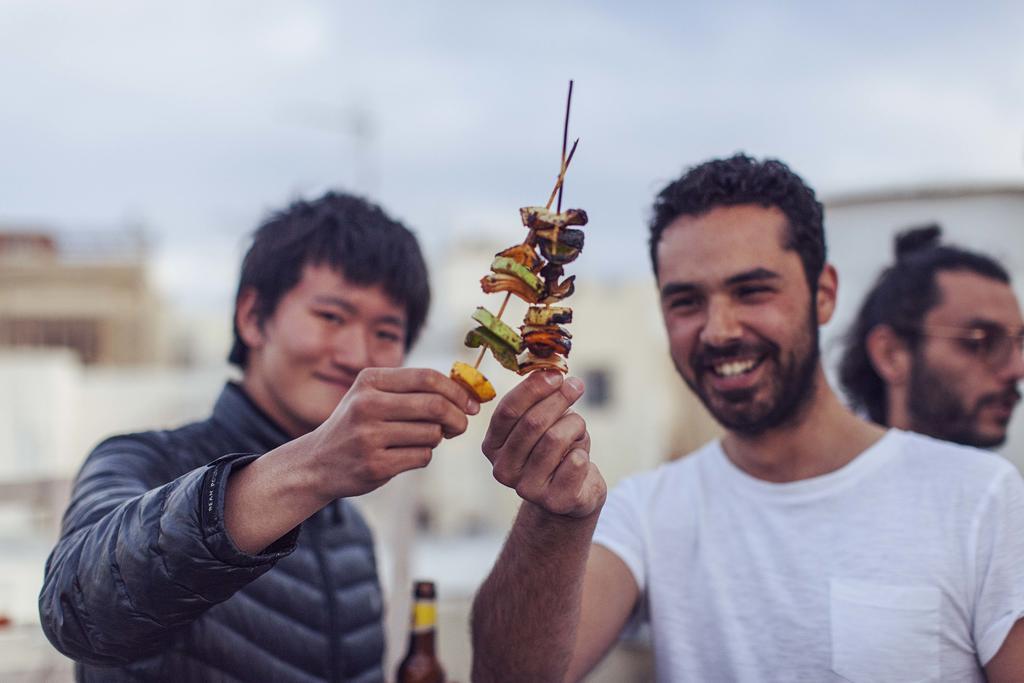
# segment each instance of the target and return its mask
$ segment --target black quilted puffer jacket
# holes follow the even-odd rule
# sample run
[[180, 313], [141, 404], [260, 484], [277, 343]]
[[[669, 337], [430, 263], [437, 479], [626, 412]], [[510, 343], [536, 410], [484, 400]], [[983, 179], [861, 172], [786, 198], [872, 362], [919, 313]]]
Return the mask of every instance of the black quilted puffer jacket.
[[235, 549], [223, 525], [223, 491], [230, 471], [285, 442], [288, 438], [264, 416], [236, 385], [226, 385], [210, 418], [178, 429], [117, 437], [104, 441], [89, 456], [78, 475], [59, 541], [47, 563], [39, 610], [44, 630], [57, 649], [77, 661], [76, 675], [82, 681], [347, 681], [363, 683], [382, 681], [383, 632], [382, 603], [370, 531], [356, 509], [344, 500], [330, 505], [258, 556]]

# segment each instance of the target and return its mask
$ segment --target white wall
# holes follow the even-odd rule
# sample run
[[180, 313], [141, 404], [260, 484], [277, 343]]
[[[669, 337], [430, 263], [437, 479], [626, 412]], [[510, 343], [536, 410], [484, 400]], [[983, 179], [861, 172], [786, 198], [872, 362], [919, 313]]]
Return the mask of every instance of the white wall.
[[68, 350], [5, 350], [0, 353], [0, 480], [32, 479], [50, 476], [60, 467], [61, 454], [70, 452], [76, 443], [75, 432], [71, 418], [78, 404], [80, 369], [76, 356]]

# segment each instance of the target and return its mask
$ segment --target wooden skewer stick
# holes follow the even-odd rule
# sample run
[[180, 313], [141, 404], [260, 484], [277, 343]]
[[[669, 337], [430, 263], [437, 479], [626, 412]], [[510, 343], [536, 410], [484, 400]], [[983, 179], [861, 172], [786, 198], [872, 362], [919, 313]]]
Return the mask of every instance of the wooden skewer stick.
[[[570, 78], [567, 99], [566, 112], [563, 129], [563, 137], [561, 153], [561, 164], [562, 170], [561, 175], [564, 176], [564, 169], [566, 165], [566, 153], [570, 111], [571, 107], [572, 94], [574, 81]], [[561, 186], [558, 191], [558, 195], [556, 212], [561, 214], [562, 194]]]
[[[479, 354], [474, 364], [474, 369], [478, 369], [483, 359], [487, 349], [482, 346]], [[506, 297], [506, 304], [508, 299]]]
[[556, 196], [562, 187], [565, 173], [571, 161], [579, 141], [578, 137], [574, 142], [569, 154], [564, 163], [554, 188], [550, 196], [545, 208], [551, 209], [549, 208], [554, 201]]

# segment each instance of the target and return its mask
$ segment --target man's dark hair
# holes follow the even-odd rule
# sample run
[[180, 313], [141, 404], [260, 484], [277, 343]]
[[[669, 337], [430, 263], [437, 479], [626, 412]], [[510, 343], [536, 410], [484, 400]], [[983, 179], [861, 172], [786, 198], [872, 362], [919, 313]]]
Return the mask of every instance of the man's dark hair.
[[823, 226], [823, 208], [810, 187], [783, 162], [773, 159], [757, 160], [743, 154], [737, 154], [729, 158], [711, 160], [690, 169], [682, 177], [666, 186], [656, 197], [649, 226], [649, 249], [654, 273], [658, 274], [657, 247], [664, 230], [680, 216], [700, 216], [715, 208], [749, 204], [779, 208], [788, 219], [788, 230], [784, 248], [795, 250], [799, 254], [811, 291], [816, 293], [818, 279], [824, 266], [826, 249]]
[[937, 274], [944, 271], [966, 271], [1009, 284], [1010, 278], [1006, 270], [990, 257], [955, 246], [940, 243], [941, 229], [936, 223], [902, 231], [894, 239], [895, 262], [883, 270], [867, 295], [854, 322], [845, 336], [844, 350], [839, 369], [839, 380], [852, 407], [865, 412], [876, 423], [886, 426], [888, 409], [885, 382], [875, 369], [867, 350], [867, 337], [878, 325], [889, 325], [914, 351], [920, 342], [920, 326], [926, 314], [940, 302]]
[[[414, 343], [424, 323], [429, 306], [430, 294], [426, 265], [415, 236], [401, 223], [391, 218], [378, 206], [360, 197], [342, 193], [329, 192], [318, 199], [310, 201], [297, 200], [284, 210], [270, 216], [254, 233], [252, 243], [243, 260], [235, 307], [243, 292], [251, 288], [257, 295], [256, 314], [261, 324], [271, 317], [282, 297], [298, 284], [306, 265], [327, 265], [337, 270], [350, 282], [363, 286], [380, 285], [389, 296], [406, 310], [406, 350]], [[235, 320], [234, 325], [234, 341], [228, 361], [244, 369], [248, 359], [248, 348], [242, 340]]]

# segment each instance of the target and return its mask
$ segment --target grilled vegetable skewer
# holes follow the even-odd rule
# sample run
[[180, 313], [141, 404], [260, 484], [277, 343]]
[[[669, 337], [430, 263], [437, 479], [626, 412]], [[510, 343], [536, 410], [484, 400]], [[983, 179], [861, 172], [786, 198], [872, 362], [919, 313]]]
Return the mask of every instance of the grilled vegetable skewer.
[[[564, 278], [564, 266], [577, 258], [584, 245], [584, 231], [571, 226], [585, 226], [589, 219], [582, 209], [560, 210], [565, 175], [580, 140], [575, 140], [567, 156], [566, 147], [573, 84], [570, 80], [563, 134], [562, 157], [559, 174], [546, 206], [521, 207], [520, 216], [529, 233], [523, 242], [497, 253], [491, 264], [491, 273], [481, 278], [481, 288], [486, 293], [507, 292], [496, 315], [479, 306], [471, 317], [480, 325], [466, 334], [465, 346], [481, 349], [474, 367], [457, 361], [451, 369], [451, 377], [462, 384], [483, 403], [495, 397], [494, 388], [478, 368], [488, 349], [502, 366], [522, 374], [545, 369], [568, 373], [565, 357], [570, 353], [572, 335], [562, 325], [572, 322], [572, 309], [553, 305], [572, 295], [575, 287], [575, 275]], [[513, 293], [530, 305], [519, 333], [500, 320]], [[557, 211], [550, 210], [557, 195]]]

